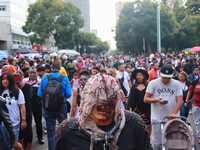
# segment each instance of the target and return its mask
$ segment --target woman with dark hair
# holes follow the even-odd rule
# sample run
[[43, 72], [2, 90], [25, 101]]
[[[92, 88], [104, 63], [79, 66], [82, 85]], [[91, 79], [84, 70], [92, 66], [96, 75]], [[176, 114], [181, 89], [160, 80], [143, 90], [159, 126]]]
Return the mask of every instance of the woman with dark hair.
[[149, 134], [149, 138], [151, 134], [151, 128], [150, 117], [151, 111], [150, 113], [151, 105], [149, 104], [143, 102], [145, 101], [143, 101], [147, 85], [148, 85], [148, 80], [147, 80], [149, 77], [148, 73], [145, 70], [141, 69], [135, 69], [132, 74], [132, 78], [135, 79], [135, 82], [131, 88], [128, 101], [128, 107], [127, 105], [128, 110], [134, 111], [139, 114], [140, 114], [144, 121], [147, 126], [147, 130]]
[[191, 82], [188, 80], [188, 76], [186, 72], [185, 71], [181, 71], [179, 74], [179, 77], [178, 78], [182, 86], [183, 94], [183, 103], [180, 109], [180, 116], [186, 117], [187, 118], [188, 116], [189, 110], [191, 103], [191, 99], [188, 103], [188, 105], [186, 108], [185, 105], [184, 106], [186, 98], [189, 88]]
[[26, 128], [26, 114], [25, 105], [24, 96], [21, 90], [17, 88], [14, 77], [10, 72], [6, 72], [2, 74], [0, 78], [0, 95], [4, 97], [6, 101], [6, 105], [8, 109], [10, 118], [11, 119], [15, 135], [15, 142], [13, 146], [14, 149], [17, 150], [22, 150], [22, 146], [18, 141], [19, 137], [20, 115], [20, 110], [21, 112], [21, 117], [22, 119], [21, 124], [21, 128], [22, 130]]

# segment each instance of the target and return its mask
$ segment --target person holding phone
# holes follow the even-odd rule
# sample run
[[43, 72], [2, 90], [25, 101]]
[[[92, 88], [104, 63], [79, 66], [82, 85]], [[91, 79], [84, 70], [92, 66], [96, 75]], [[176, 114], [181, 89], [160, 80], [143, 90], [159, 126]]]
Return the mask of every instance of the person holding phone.
[[180, 109], [183, 102], [183, 93], [182, 88], [180, 82], [173, 79], [172, 80], [173, 74], [173, 69], [171, 66], [167, 65], [162, 67], [160, 73], [160, 77], [154, 80], [153, 80], [148, 84], [144, 98], [144, 102], [147, 103], [151, 103], [151, 122], [152, 126], [153, 144], [153, 149], [156, 150], [160, 150], [162, 149], [161, 138], [161, 129], [160, 125], [161, 123], [161, 119], [166, 116], [170, 117], [168, 118], [173, 120]]

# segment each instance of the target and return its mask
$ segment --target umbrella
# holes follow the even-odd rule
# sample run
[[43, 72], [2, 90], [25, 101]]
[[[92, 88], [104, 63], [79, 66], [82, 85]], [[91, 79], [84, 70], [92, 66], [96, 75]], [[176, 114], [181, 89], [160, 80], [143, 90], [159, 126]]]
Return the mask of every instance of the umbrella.
[[192, 48], [188, 51], [191, 53], [192, 52], [200, 52], [200, 46], [197, 46]]
[[67, 54], [65, 55], [72, 56], [79, 55], [81, 54], [73, 50], [60, 50], [59, 52], [58, 50], [58, 55]]
[[187, 48], [180, 51], [184, 52], [188, 51], [192, 48]]

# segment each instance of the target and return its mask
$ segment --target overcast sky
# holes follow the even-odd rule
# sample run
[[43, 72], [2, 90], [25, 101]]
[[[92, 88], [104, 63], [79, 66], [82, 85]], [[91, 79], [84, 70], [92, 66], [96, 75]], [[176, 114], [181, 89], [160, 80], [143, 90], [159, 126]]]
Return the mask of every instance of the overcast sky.
[[111, 47], [112, 49], [115, 48], [115, 43], [114, 39], [115, 33], [110, 31], [114, 26], [115, 28], [116, 23], [115, 10], [115, 3], [119, 1], [124, 1], [122, 2], [131, 1], [135, 1], [133, 0], [90, 0], [90, 12], [91, 30], [96, 28], [98, 37], [102, 38], [104, 40], [110, 40], [111, 42]]

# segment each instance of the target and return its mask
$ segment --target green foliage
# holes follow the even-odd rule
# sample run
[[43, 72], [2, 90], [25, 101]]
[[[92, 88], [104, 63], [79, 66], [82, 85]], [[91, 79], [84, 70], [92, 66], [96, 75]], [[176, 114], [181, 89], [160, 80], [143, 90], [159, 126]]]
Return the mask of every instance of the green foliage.
[[[156, 50], [157, 32], [156, 8], [156, 3], [153, 2], [149, 0], [143, 0], [145, 1], [136, 0], [138, 1], [126, 3], [123, 8], [119, 17], [119, 19], [116, 28], [116, 36], [115, 38], [117, 43], [117, 47], [122, 51], [126, 53], [130, 52], [129, 51], [133, 54], [141, 53], [142, 51], [144, 54], [143, 47], [143, 38], [145, 38], [146, 46], [146, 52], [149, 54], [155, 51]], [[171, 41], [171, 36], [172, 36], [175, 29], [179, 27], [179, 26], [175, 18], [175, 13], [171, 12], [169, 7], [163, 5], [160, 13], [161, 17], [161, 40], [164, 41], [169, 42], [170, 39]]]
[[61, 42], [66, 40], [67, 39], [73, 39], [71, 38], [76, 32], [77, 34], [79, 30], [84, 24], [84, 20], [80, 17], [81, 13], [80, 9], [70, 2], [64, 2], [61, 0], [39, 0], [35, 3], [30, 5], [28, 9], [28, 17], [26, 23], [22, 28], [24, 32], [29, 33], [33, 32], [34, 34], [30, 37], [31, 43], [35, 43], [40, 44], [44, 42], [45, 38], [47, 38], [53, 35], [56, 42], [55, 46], [56, 45], [58, 45], [59, 39]]
[[[157, 31], [156, 8], [156, 3], [149, 0], [136, 0], [138, 1], [126, 3], [120, 14], [118, 22], [116, 26], [116, 35], [115, 39], [117, 44], [117, 48], [125, 53], [131, 52], [131, 54], [141, 54], [143, 51], [143, 38], [145, 38], [145, 45], [147, 54], [157, 51]], [[199, 15], [200, 7], [200, 0], [191, 0], [187, 1], [186, 5], [183, 4], [183, 0], [175, 0], [170, 3], [166, 0], [163, 0], [161, 4], [160, 14], [161, 44], [162, 48], [162, 52], [180, 51], [185, 48], [200, 45], [200, 13]]]

